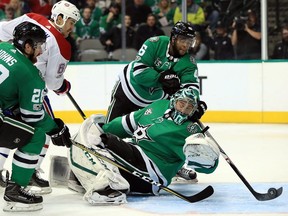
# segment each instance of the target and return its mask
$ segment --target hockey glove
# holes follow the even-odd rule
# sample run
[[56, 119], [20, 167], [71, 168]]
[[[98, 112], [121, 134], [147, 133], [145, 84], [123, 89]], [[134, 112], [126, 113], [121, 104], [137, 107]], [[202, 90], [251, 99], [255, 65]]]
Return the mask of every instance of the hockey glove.
[[159, 81], [162, 85], [162, 87], [163, 91], [171, 96], [172, 95], [177, 91], [180, 89], [180, 80], [178, 76], [172, 71], [174, 70], [166, 70], [160, 74]]
[[54, 119], [55, 122], [58, 126], [58, 128], [46, 134], [50, 136], [53, 144], [59, 146], [65, 146], [68, 148], [70, 148], [72, 144], [71, 140], [70, 139], [71, 136], [69, 132], [69, 129], [64, 123], [61, 119], [57, 118]]
[[194, 122], [198, 120], [203, 116], [207, 109], [207, 106], [205, 102], [203, 101], [198, 101], [198, 107], [197, 109], [194, 113], [189, 119]]
[[70, 91], [71, 87], [71, 86], [70, 82], [65, 79], [64, 78], [62, 85], [58, 90], [54, 90], [54, 92], [58, 95], [63, 95]]

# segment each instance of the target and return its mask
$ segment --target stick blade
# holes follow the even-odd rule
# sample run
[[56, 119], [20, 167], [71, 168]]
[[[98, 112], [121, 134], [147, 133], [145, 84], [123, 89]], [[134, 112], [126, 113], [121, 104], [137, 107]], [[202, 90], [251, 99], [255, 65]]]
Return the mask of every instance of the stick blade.
[[277, 189], [275, 188], [270, 188], [267, 193], [263, 194], [255, 192], [257, 193], [253, 194], [257, 200], [262, 201], [266, 201], [274, 199], [278, 197], [282, 194], [283, 190], [283, 187], [281, 187]]
[[190, 201], [188, 202], [193, 203], [198, 202], [207, 198], [211, 196], [214, 192], [214, 191], [213, 187], [209, 185], [205, 189], [200, 192], [196, 194], [191, 196], [187, 196], [185, 197], [187, 201]]

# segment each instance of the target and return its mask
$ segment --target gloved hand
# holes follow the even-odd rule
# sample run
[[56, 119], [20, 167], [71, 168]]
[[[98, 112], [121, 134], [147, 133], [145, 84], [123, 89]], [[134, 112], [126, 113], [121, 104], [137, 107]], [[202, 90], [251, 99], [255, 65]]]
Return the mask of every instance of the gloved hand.
[[71, 137], [69, 130], [69, 129], [64, 123], [61, 119], [57, 118], [54, 119], [55, 122], [58, 126], [58, 128], [51, 131], [52, 132], [47, 133], [51, 138], [53, 144], [59, 146], [65, 146], [69, 148], [71, 147], [72, 143], [70, 139]]
[[177, 91], [180, 89], [180, 80], [178, 76], [176, 75], [174, 71], [169, 69], [161, 73], [159, 79], [158, 79], [162, 86], [163, 91], [171, 96], [172, 95]]
[[58, 90], [54, 90], [54, 92], [58, 95], [63, 95], [70, 91], [71, 87], [71, 86], [70, 82], [65, 79], [64, 78], [62, 85]]
[[190, 120], [194, 122], [198, 120], [203, 116], [207, 109], [207, 104], [203, 101], [198, 101], [198, 107], [197, 109], [191, 117], [189, 117]]

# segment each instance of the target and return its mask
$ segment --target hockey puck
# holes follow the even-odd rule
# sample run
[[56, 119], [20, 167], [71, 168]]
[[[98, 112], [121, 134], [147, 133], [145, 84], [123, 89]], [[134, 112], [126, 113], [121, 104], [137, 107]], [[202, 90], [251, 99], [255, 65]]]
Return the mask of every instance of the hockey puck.
[[270, 188], [268, 191], [269, 196], [272, 197], [276, 197], [277, 195], [277, 190], [274, 188]]

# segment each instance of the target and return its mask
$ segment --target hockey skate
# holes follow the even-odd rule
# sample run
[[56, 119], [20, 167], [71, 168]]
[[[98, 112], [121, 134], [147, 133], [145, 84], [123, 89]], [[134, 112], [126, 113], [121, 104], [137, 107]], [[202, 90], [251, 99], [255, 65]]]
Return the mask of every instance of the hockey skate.
[[186, 183], [190, 184], [193, 183], [197, 183], [198, 181], [197, 177], [197, 173], [192, 169], [184, 167], [182, 167], [177, 173], [175, 177], [173, 177], [172, 182], [173, 183]]
[[6, 206], [4, 206], [3, 211], [12, 212], [21, 212], [41, 210], [43, 208], [42, 204], [43, 200], [42, 196], [37, 196], [28, 192], [22, 187], [17, 184], [16, 183], [9, 180], [6, 187], [4, 195], [4, 199], [6, 202]]
[[41, 169], [37, 170], [35, 168], [35, 170], [30, 180], [29, 184], [25, 189], [29, 191], [34, 194], [39, 195], [48, 194], [52, 192], [52, 188], [50, 186], [49, 181], [45, 180], [40, 176], [40, 172], [44, 172]]
[[90, 205], [118, 205], [122, 204], [127, 203], [126, 196], [126, 194], [121, 192], [117, 190], [111, 189], [109, 186], [104, 189], [105, 190], [97, 191], [93, 191], [89, 192], [84, 195], [84, 200], [88, 201]]

